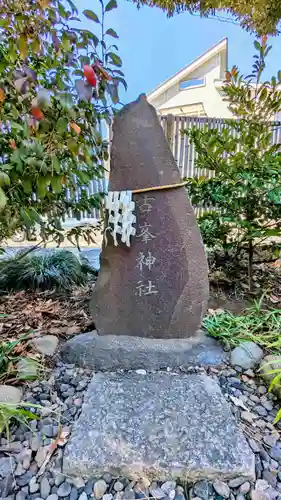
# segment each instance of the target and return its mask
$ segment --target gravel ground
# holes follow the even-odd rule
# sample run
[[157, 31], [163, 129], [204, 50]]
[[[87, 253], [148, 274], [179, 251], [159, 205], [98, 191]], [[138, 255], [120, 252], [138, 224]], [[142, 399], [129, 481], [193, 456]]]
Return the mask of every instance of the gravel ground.
[[[97, 500], [131, 500], [149, 497], [167, 500], [185, 500], [194, 499], [211, 500], [227, 498], [241, 500], [266, 500], [281, 499], [281, 456], [280, 425], [272, 426], [278, 408], [275, 396], [268, 394], [266, 388], [256, 379], [252, 370], [243, 371], [238, 366], [236, 370], [225, 365], [221, 370], [213, 368], [207, 370], [208, 374], [217, 379], [226, 397], [232, 405], [233, 412], [243, 429], [256, 458], [256, 471], [257, 481], [252, 485], [240, 476], [227, 482], [202, 480], [194, 484], [178, 484], [174, 481], [167, 481], [163, 484], [156, 481], [151, 483], [145, 478], [138, 482], [122, 477], [117, 478], [106, 472], [101, 478], [93, 477], [85, 483], [82, 478], [72, 479], [61, 474], [63, 447], [58, 447], [42, 475], [42, 465], [51, 444], [60, 432], [71, 432], [71, 426], [80, 413], [83, 400], [83, 395], [91, 376], [88, 371], [58, 362], [48, 379], [32, 383], [25, 394], [24, 400], [42, 406], [40, 420], [32, 420], [27, 428], [22, 425], [13, 427], [10, 442], [1, 438], [0, 461], [0, 487], [1, 497], [10, 500], [57, 500], [61, 499], [78, 500], [85, 500], [93, 498]], [[194, 367], [185, 371], [202, 371], [203, 369]]]

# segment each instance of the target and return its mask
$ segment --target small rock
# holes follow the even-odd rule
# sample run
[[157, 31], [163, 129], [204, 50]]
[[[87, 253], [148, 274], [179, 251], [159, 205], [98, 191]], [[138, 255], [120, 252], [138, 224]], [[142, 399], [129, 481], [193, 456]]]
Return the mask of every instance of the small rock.
[[230, 489], [228, 485], [224, 482], [219, 480], [215, 480], [213, 483], [213, 486], [217, 494], [223, 497], [224, 498], [229, 498], [230, 494]]
[[63, 482], [59, 487], [57, 491], [57, 495], [60, 497], [65, 497], [69, 495], [71, 491], [71, 485], [69, 483], [65, 482]]
[[39, 485], [36, 481], [36, 477], [32, 477], [32, 478], [29, 483], [29, 490], [31, 494], [36, 493], [39, 489]]
[[251, 395], [250, 396], [250, 400], [254, 402], [254, 403], [258, 403], [260, 402], [260, 398], [254, 394], [253, 394]]
[[259, 386], [257, 390], [258, 394], [263, 395], [267, 393], [267, 388], [264, 386]]
[[57, 348], [58, 344], [58, 339], [56, 336], [52, 335], [45, 335], [35, 339], [32, 341], [33, 345], [38, 352], [44, 355], [52, 356], [55, 352]]
[[32, 477], [33, 477], [31, 472], [29, 470], [28, 472], [24, 472], [26, 473], [16, 479], [16, 482], [19, 487], [23, 487], [28, 485]]
[[22, 463], [18, 463], [16, 468], [14, 472], [15, 477], [23, 475], [26, 471], [26, 469], [24, 469]]
[[239, 478], [235, 478], [229, 481], [228, 484], [230, 488], [237, 488], [241, 486], [245, 481], [245, 478], [243, 477], [237, 477]]
[[242, 484], [239, 489], [239, 493], [240, 493], [244, 495], [248, 493], [250, 491], [251, 487], [250, 483], [248, 482], [246, 482]]
[[16, 500], [25, 500], [25, 499], [27, 495], [28, 494], [24, 491], [23, 490], [19, 491], [16, 495]]
[[271, 434], [272, 435], [265, 435], [263, 438], [264, 443], [271, 447], [276, 445], [277, 440], [276, 436], [275, 436]]
[[53, 493], [54, 494], [49, 495], [46, 500], [58, 500], [58, 495]]
[[149, 491], [153, 498], [157, 499], [161, 499], [165, 497], [166, 495], [166, 493], [159, 487], [153, 487], [151, 484], [151, 488], [150, 486]]
[[97, 480], [94, 484], [93, 492], [96, 499], [99, 500], [101, 499], [106, 492], [107, 488], [107, 484], [104, 479]]
[[32, 457], [32, 450], [30, 449], [25, 449], [24, 452], [22, 461], [22, 465], [25, 470], [29, 469]]
[[252, 423], [254, 420], [255, 418], [256, 420], [256, 415], [255, 415], [252, 413], [248, 411], [242, 411], [241, 414], [241, 419], [246, 422], [248, 423]]
[[85, 492], [81, 492], [83, 493], [79, 496], [79, 500], [88, 500], [87, 494]]
[[245, 500], [245, 496], [243, 494], [239, 494], [236, 496], [236, 500]]
[[265, 400], [267, 401], [262, 401], [262, 405], [268, 412], [272, 411], [274, 407], [271, 401], [269, 401]]
[[0, 385], [0, 403], [10, 403], [15, 405], [19, 403], [21, 401], [22, 397], [22, 390], [16, 387], [8, 385]]
[[89, 479], [86, 484], [84, 489], [87, 495], [91, 495], [93, 492], [93, 488], [95, 480], [93, 479]]
[[35, 460], [39, 468], [40, 468], [45, 460], [50, 449], [50, 448], [49, 444], [48, 446], [41, 446], [38, 450], [35, 456]]
[[77, 386], [77, 391], [83, 391], [88, 385], [89, 381], [85, 379], [80, 381], [79, 382]]
[[[110, 493], [108, 494], [104, 494], [102, 498], [104, 499], [102, 500], [111, 500], [113, 499], [113, 495]], [[134, 497], [132, 498], [135, 498], [135, 494]], [[127, 495], [126, 498], [127, 500]]]
[[17, 374], [18, 378], [20, 379], [27, 380], [36, 379], [38, 375], [38, 362], [30, 358], [23, 358], [16, 364]]
[[[135, 500], [135, 492], [130, 488], [126, 488], [124, 492], [124, 499], [127, 500]], [[103, 500], [112, 500], [112, 498], [105, 498], [108, 495], [104, 495], [103, 498]], [[109, 494], [110, 495], [112, 496], [113, 495]]]
[[202, 480], [196, 483], [195, 482], [194, 488], [193, 488], [195, 496], [197, 496], [201, 498], [203, 500], [208, 500], [208, 499], [212, 494], [212, 487], [208, 482], [207, 480]]
[[259, 416], [266, 417], [268, 413], [266, 409], [263, 406], [259, 405], [254, 408], [254, 409], [256, 413], [258, 413]]
[[116, 481], [114, 485], [114, 490], [118, 492], [118, 491], [122, 491], [124, 488], [123, 482], [122, 484], [120, 481]]
[[260, 447], [259, 443], [257, 442], [253, 439], [249, 439], [248, 441], [251, 448], [254, 453], [259, 453], [261, 448]]
[[270, 456], [273, 460], [275, 460], [280, 463], [281, 461], [281, 448], [277, 446], [273, 446], [268, 452]]
[[71, 481], [67, 481], [69, 482], [73, 485], [78, 489], [86, 487], [85, 486], [85, 482], [83, 478], [81, 477], [73, 477], [72, 476]]
[[277, 476], [272, 474], [269, 470], [264, 470], [262, 474], [262, 477], [266, 482], [267, 480], [268, 484], [274, 488], [276, 486], [277, 482]]
[[[78, 498], [78, 492], [77, 487], [73, 486], [72, 487], [71, 492], [69, 498], [69, 500], [77, 500]], [[87, 498], [87, 495], [86, 496]]]
[[35, 435], [37, 436], [33, 436], [30, 441], [30, 446], [32, 451], [37, 452], [40, 447], [41, 445], [42, 447], [42, 441], [39, 435]]
[[237, 365], [241, 367], [246, 370], [252, 368], [262, 359], [263, 355], [263, 351], [258, 345], [251, 341], [247, 341], [242, 343], [231, 352], [231, 363], [233, 367]]
[[177, 485], [179, 486], [176, 486], [176, 494], [179, 495], [184, 494], [184, 489], [181, 485]]
[[254, 378], [255, 376], [255, 374], [253, 370], [251, 369], [249, 369], [247, 370], [243, 373], [249, 377]]
[[142, 369], [137, 369], [139, 370], [135, 370], [135, 374], [136, 373], [140, 375], [146, 375], [147, 371], [146, 373], [146, 370]]
[[161, 488], [166, 495], [169, 495], [170, 491], [175, 490], [176, 486], [176, 482], [174, 481], [165, 481], [161, 486]]
[[55, 484], [57, 487], [61, 485], [65, 480], [65, 475], [59, 472], [55, 474]]
[[112, 476], [111, 474], [106, 472], [107, 473], [104, 473], [102, 477], [106, 482], [108, 484], [110, 484], [112, 480]]
[[45, 477], [43, 477], [40, 484], [40, 494], [41, 498], [45, 499], [49, 496], [51, 489], [51, 487], [49, 483], [47, 478]]
[[185, 500], [185, 496], [182, 494], [178, 494], [176, 495], [174, 500]]

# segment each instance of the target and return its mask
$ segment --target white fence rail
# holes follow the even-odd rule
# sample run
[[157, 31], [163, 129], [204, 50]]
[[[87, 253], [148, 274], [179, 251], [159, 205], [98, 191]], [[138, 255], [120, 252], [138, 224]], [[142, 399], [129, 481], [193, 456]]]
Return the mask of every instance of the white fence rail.
[[[218, 129], [219, 131], [228, 126], [224, 119], [183, 116], [166, 115], [159, 118], [180, 171], [182, 177], [211, 176], [211, 172], [206, 169], [200, 169], [196, 168], [196, 152], [194, 146], [187, 135], [182, 133], [182, 131], [193, 127], [198, 128], [202, 128], [206, 126], [210, 129]], [[93, 180], [86, 189], [89, 195], [107, 190], [108, 181], [105, 177], [99, 181]], [[273, 133], [272, 140], [274, 144], [281, 144], [281, 122], [272, 122]], [[95, 209], [90, 213], [81, 213], [81, 220], [98, 219], [100, 215], [99, 210]], [[196, 214], [202, 213], [205, 210], [201, 207], [196, 207]], [[79, 191], [77, 191], [77, 197], [79, 197]], [[72, 214], [73, 221], [75, 218]]]

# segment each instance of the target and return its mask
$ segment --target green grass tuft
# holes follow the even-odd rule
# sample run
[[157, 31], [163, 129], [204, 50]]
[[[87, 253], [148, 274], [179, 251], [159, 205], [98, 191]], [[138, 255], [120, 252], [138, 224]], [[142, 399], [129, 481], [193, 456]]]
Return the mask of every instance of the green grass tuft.
[[96, 272], [90, 265], [87, 259], [83, 257], [78, 257], [68, 250], [59, 250], [45, 253], [31, 253], [25, 256], [18, 254], [15, 257], [1, 261], [0, 270], [0, 290], [3, 292], [8, 291], [31, 290], [45, 290], [50, 289], [65, 290], [69, 290], [75, 285], [81, 285], [85, 284], [90, 274], [96, 274]]
[[235, 315], [227, 311], [208, 316], [203, 320], [203, 324], [209, 335], [218, 339], [228, 348], [232, 348], [245, 341], [252, 341], [258, 344], [262, 347], [273, 352], [280, 353], [281, 347], [281, 309], [262, 309], [262, 299], [259, 301], [255, 301], [254, 306], [246, 310], [244, 314], [240, 315]]

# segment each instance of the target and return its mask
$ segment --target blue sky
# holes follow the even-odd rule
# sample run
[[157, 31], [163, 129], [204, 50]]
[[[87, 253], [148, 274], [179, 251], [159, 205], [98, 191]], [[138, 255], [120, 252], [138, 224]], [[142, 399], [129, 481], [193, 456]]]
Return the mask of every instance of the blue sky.
[[[166, 79], [174, 74], [223, 38], [228, 36], [229, 46], [229, 66], [236, 65], [247, 74], [250, 72], [252, 61], [254, 37], [240, 28], [240, 26], [215, 20], [202, 18], [185, 13], [169, 18], [159, 9], [144, 7], [138, 10], [136, 6], [127, 0], [118, 0], [118, 8], [107, 14], [107, 28], [114, 28], [120, 38], [116, 41], [119, 48], [119, 54], [123, 61], [123, 68], [128, 86], [128, 92], [121, 92], [121, 98], [124, 103], [134, 99], [141, 93], [147, 93]], [[271, 39], [273, 47], [271, 54], [268, 58], [266, 77], [270, 77], [278, 71], [281, 67], [280, 55], [281, 51], [281, 35]], [[80, 12], [85, 9], [90, 9], [99, 12], [99, 0], [76, 0]], [[97, 30], [97, 24], [85, 19], [82, 24], [85, 29]]]

